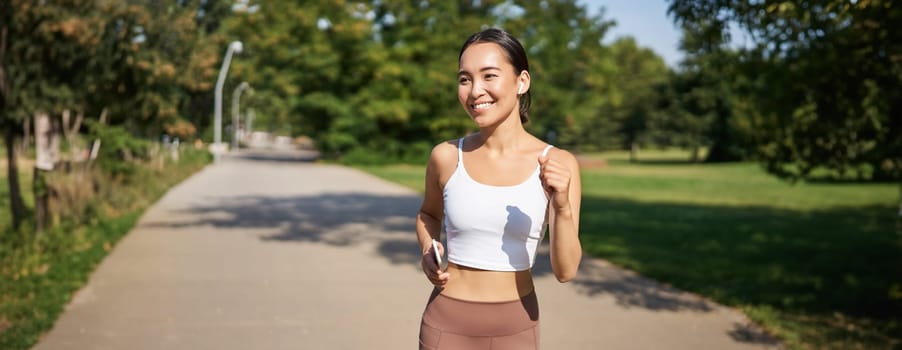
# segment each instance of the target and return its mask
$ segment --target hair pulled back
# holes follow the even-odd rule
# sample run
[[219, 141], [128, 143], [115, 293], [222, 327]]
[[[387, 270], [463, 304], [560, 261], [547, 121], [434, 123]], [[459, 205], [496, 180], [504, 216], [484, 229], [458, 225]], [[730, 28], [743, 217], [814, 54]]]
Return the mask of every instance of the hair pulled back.
[[[466, 49], [473, 44], [480, 43], [493, 43], [502, 48], [508, 60], [513, 66], [517, 74], [521, 73], [529, 70], [528, 60], [524, 48], [518, 40], [506, 31], [495, 28], [491, 28], [476, 33], [470, 36], [465, 42], [460, 50], [459, 61]], [[530, 90], [520, 95], [519, 106], [519, 113], [521, 122], [524, 123], [528, 122], [528, 111], [531, 100]]]

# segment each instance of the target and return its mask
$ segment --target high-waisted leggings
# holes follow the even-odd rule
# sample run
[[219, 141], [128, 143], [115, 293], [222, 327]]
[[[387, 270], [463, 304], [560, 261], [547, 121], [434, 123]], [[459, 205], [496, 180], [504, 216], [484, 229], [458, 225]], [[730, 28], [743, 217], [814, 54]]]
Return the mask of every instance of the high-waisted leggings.
[[424, 312], [420, 328], [419, 349], [424, 350], [490, 350], [522, 350], [539, 349], [539, 313], [537, 299], [534, 291], [518, 300], [499, 302], [483, 302], [469, 301], [452, 298], [435, 291], [431, 296]]

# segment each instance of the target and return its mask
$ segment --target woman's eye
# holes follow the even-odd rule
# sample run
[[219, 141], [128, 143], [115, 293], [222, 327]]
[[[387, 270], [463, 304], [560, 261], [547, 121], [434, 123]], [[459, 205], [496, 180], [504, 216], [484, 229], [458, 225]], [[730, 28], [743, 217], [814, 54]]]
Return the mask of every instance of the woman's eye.
[[488, 80], [490, 80], [497, 77], [497, 75], [493, 74], [487, 74], [486, 76], [485, 74], [485, 79]]
[[465, 77], [461, 77], [460, 79], [459, 77], [459, 84], [465, 84], [469, 82], [470, 80], [470, 79]]

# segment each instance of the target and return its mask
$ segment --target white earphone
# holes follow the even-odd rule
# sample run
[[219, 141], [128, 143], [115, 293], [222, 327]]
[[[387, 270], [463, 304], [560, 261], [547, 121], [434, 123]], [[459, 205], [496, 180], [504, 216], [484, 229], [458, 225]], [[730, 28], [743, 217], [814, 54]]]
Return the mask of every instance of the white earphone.
[[523, 84], [521, 81], [519, 84], [518, 93], [516, 94], [522, 94]]

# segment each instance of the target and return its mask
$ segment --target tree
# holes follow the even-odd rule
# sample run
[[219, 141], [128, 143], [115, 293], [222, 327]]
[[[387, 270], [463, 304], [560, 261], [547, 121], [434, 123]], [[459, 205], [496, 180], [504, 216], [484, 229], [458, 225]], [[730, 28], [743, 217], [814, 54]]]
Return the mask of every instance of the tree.
[[377, 66], [367, 41], [370, 27], [362, 16], [366, 11], [351, 4], [331, 1], [318, 1], [301, 4], [277, 1], [261, 1], [256, 3], [257, 11], [238, 14], [225, 22], [224, 27], [230, 38], [244, 41], [246, 54], [234, 64], [234, 82], [247, 81], [254, 89], [258, 106], [255, 110], [260, 117], [256, 125], [272, 125], [279, 132], [311, 135], [320, 141], [321, 150], [328, 153], [345, 151], [357, 145], [358, 140], [363, 140], [372, 127], [358, 112], [354, 95], [371, 75], [370, 70]]
[[660, 86], [666, 83], [669, 76], [669, 70], [662, 58], [649, 49], [639, 47], [631, 37], [619, 39], [613, 43], [611, 49], [615, 63], [618, 68], [613, 84], [618, 87], [620, 99], [605, 112], [614, 115], [613, 119], [617, 124], [617, 133], [620, 137], [620, 148], [631, 150], [630, 161], [638, 161], [638, 145], [652, 143], [651, 134], [661, 132], [653, 129], [656, 125], [651, 121], [660, 108]]
[[757, 146], [754, 152], [770, 172], [790, 179], [810, 178], [822, 176], [881, 180], [902, 178], [902, 109], [902, 32], [896, 29], [902, 26], [902, 9], [887, 0], [860, 1], [788, 2], [765, 1], [752, 3], [716, 0], [672, 1], [669, 11], [682, 26], [708, 34], [700, 37], [703, 42], [713, 44], [729, 38], [727, 29], [734, 24], [748, 32], [754, 42], [730, 60], [747, 80], [746, 86], [740, 91], [755, 108], [746, 110], [753, 141]]
[[[85, 75], [79, 67], [84, 66], [98, 40], [91, 28], [101, 19], [95, 15], [96, 3], [92, 1], [69, 1], [56, 4], [38, 4], [27, 1], [2, 0], [2, 15], [5, 19], [0, 26], [0, 96], [0, 126], [3, 130], [7, 152], [8, 172], [7, 176], [10, 190], [13, 227], [19, 227], [26, 213], [21, 198], [14, 141], [22, 122], [27, 122], [28, 116], [34, 113], [59, 112], [63, 109], [73, 105], [78, 89], [74, 88]], [[37, 196], [43, 196], [41, 181], [35, 181]]]
[[17, 39], [22, 37], [24, 28], [19, 20], [21, 15], [19, 6], [11, 0], [0, 0], [0, 53], [0, 129], [2, 129], [7, 156], [7, 178], [9, 191], [12, 222], [13, 228], [18, 228], [26, 214], [19, 181], [16, 155], [14, 150], [16, 130], [20, 124], [21, 114], [16, 113], [14, 108], [17, 98], [14, 84], [18, 82], [10, 71], [10, 62], [14, 60], [18, 62], [18, 57], [10, 57], [21, 53], [19, 51], [22, 44]]
[[261, 107], [256, 110], [266, 124], [266, 118], [291, 127], [289, 131], [314, 137], [320, 150], [328, 157], [345, 156], [368, 149], [377, 150], [388, 159], [417, 155], [428, 156], [428, 146], [442, 137], [461, 134], [468, 125], [450, 91], [455, 88], [456, 50], [465, 36], [477, 30], [482, 23], [476, 15], [464, 16], [468, 13], [487, 15], [492, 6], [445, 2], [382, 1], [370, 3], [352, 3], [320, 1], [297, 4], [273, 1], [259, 1], [257, 12], [236, 16], [225, 24], [228, 33], [246, 43], [247, 58], [235, 65], [235, 81], [247, 80], [254, 88]]
[[666, 83], [657, 86], [658, 94], [657, 108], [649, 117], [649, 136], [652, 144], [665, 147], [674, 146], [691, 150], [690, 162], [700, 162], [700, 150], [710, 142], [706, 135], [711, 123], [710, 116], [702, 107], [707, 105], [699, 102], [707, 100], [706, 94], [700, 94], [695, 90], [698, 85], [691, 75], [685, 72], [671, 71]]
[[[13, 145], [21, 126], [33, 114], [45, 114], [55, 118], [75, 112], [76, 116], [109, 114], [110, 122], [126, 125], [133, 134], [157, 137], [166, 124], [181, 121], [178, 110], [189, 98], [187, 91], [202, 92], [211, 90], [206, 77], [214, 75], [215, 56], [204, 55], [209, 45], [198, 39], [203, 32], [198, 26], [215, 27], [216, 21], [210, 16], [198, 16], [198, 10], [208, 9], [217, 14], [225, 1], [170, 1], [145, 3], [85, 0], [72, 0], [46, 3], [27, 1], [7, 0], [0, 2], [2, 21], [0, 25], [0, 124], [7, 147], [8, 177], [14, 226], [19, 226], [25, 214], [18, 182], [18, 173]], [[35, 191], [39, 217], [48, 212], [41, 205], [46, 194], [41, 171], [35, 170]], [[74, 123], [72, 127], [67, 126], [67, 140], [75, 147], [79, 123]]]
[[686, 54], [686, 58], [680, 62], [680, 70], [674, 76], [670, 82], [677, 93], [674, 106], [680, 111], [675, 114], [681, 120], [676, 123], [686, 127], [687, 136], [691, 134], [689, 145], [693, 150], [692, 154], [693, 161], [698, 159], [699, 146], [705, 146], [709, 149], [704, 162], [726, 162], [743, 160], [749, 157], [748, 129], [744, 127], [744, 112], [738, 109], [744, 97], [736, 92], [747, 85], [745, 77], [735, 67], [733, 63], [738, 57], [736, 52], [727, 45], [724, 37], [716, 35], [718, 27], [706, 22], [693, 27], [685, 26], [680, 47]]
[[589, 151], [619, 146], [618, 124], [613, 115], [608, 112], [623, 96], [615, 81], [618, 68], [610, 49], [602, 42], [615, 22], [604, 19], [604, 10], [600, 9], [597, 15], [589, 16], [585, 8], [573, 0], [529, 2], [523, 4], [524, 15], [505, 23], [505, 27], [522, 41], [529, 56], [533, 81], [531, 89], [533, 99], [529, 129], [542, 138], [554, 132], [558, 139], [557, 143], [578, 151]]
[[91, 100], [95, 108], [113, 108], [111, 122], [122, 125], [136, 135], [157, 139], [170, 126], [182, 123], [203, 123], [208, 121], [212, 107], [210, 95], [217, 71], [224, 40], [208, 30], [215, 30], [224, 16], [223, 7], [228, 3], [224, 1], [195, 1], [150, 2], [139, 5], [111, 4], [107, 15], [110, 19], [106, 33], [109, 45], [103, 55], [97, 55], [96, 68], [107, 75], [97, 74], [100, 100]]
[[374, 159], [374, 149], [383, 160], [405, 159], [415, 161], [427, 156], [430, 145], [476, 130], [454, 97], [458, 49], [467, 36], [491, 26], [504, 28], [520, 39], [528, 51], [533, 79], [531, 90], [534, 96], [528, 129], [539, 137], [558, 136], [556, 143], [587, 149], [620, 147], [619, 124], [611, 110], [627, 96], [617, 84], [618, 67], [610, 48], [601, 42], [613, 22], [604, 20], [602, 15], [591, 16], [574, 0], [528, 2], [518, 5], [511, 1], [426, 1], [414, 2], [399, 0], [352, 2], [320, 0], [301, 4], [272, 1], [254, 1], [257, 11], [237, 15], [223, 23], [228, 35], [245, 43], [246, 55], [235, 63], [234, 81], [248, 81], [254, 88], [262, 124], [267, 120], [290, 126], [293, 133], [304, 133], [316, 139], [320, 152], [329, 157], [349, 157], [361, 161]]

